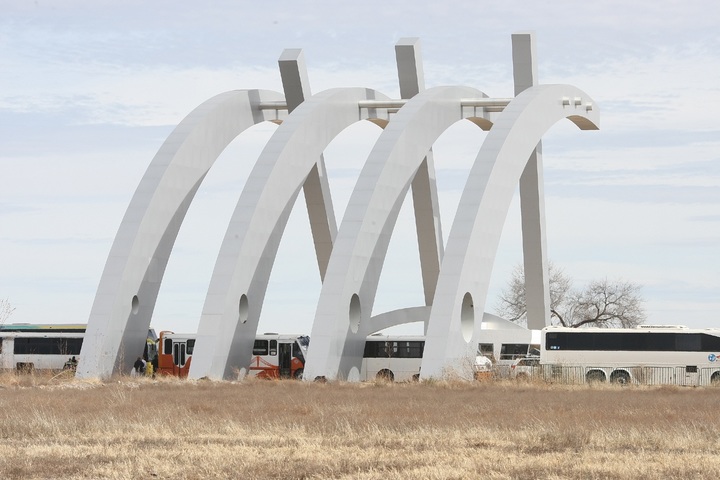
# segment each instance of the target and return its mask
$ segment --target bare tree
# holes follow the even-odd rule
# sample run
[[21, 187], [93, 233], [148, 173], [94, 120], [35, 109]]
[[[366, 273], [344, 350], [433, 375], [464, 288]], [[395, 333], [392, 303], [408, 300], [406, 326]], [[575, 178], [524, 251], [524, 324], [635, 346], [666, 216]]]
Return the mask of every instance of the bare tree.
[[[611, 282], [606, 279], [592, 282], [582, 290], [573, 289], [571, 280], [562, 270], [549, 263], [549, 274], [551, 323], [575, 328], [585, 326], [612, 327], [631, 327], [641, 324], [646, 320], [639, 285], [624, 281]], [[526, 322], [525, 284], [522, 266], [516, 266], [507, 287], [501, 294], [496, 308], [499, 315], [516, 322]]]
[[[524, 270], [522, 265], [517, 265], [514, 269], [508, 285], [506, 289], [501, 292], [496, 310], [499, 315], [511, 321], [522, 323], [526, 321], [527, 310], [526, 304]], [[548, 265], [551, 311], [553, 316], [557, 316], [556, 310], [560, 307], [566, 304], [572, 289], [572, 282], [570, 278], [565, 275], [562, 269], [558, 268], [551, 262]]]
[[606, 279], [599, 281], [593, 281], [582, 291], [574, 293], [571, 298], [564, 316], [556, 315], [562, 326], [580, 327], [586, 325], [602, 327], [620, 327], [627, 328], [636, 326], [645, 322], [645, 313], [642, 305], [643, 301], [640, 292], [640, 286], [632, 283], [623, 281], [611, 282]]
[[11, 316], [15, 309], [10, 303], [8, 299], [0, 299], [0, 325], [3, 325]]

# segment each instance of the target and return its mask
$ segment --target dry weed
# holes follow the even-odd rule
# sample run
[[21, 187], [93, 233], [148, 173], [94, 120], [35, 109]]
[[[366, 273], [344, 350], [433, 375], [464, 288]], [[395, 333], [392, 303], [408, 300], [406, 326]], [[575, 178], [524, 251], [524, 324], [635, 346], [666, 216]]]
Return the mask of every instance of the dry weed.
[[0, 475], [4, 478], [181, 478], [398, 479], [411, 477], [435, 479], [496, 478], [716, 478], [720, 472], [720, 462], [715, 453], [720, 421], [715, 414], [716, 393], [713, 389], [584, 387], [505, 382], [470, 383], [451, 381], [398, 384], [371, 382], [365, 384], [246, 380], [241, 382], [184, 381], [166, 378], [119, 378], [109, 382], [4, 378], [0, 395]]

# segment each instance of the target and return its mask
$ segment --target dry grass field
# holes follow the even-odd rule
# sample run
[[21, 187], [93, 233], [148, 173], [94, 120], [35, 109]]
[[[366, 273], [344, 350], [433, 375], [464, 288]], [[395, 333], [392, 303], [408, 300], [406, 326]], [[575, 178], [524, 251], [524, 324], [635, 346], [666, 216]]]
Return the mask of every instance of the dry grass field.
[[720, 390], [708, 388], [640, 387], [577, 387], [538, 384], [437, 382], [418, 384], [389, 384], [305, 383], [296, 381], [192, 382], [164, 379], [122, 379], [92, 383], [46, 376], [6, 374], [0, 377], [0, 479], [66, 478], [73, 479], [199, 479], [203, 478], [282, 479], [336, 478], [355, 479], [519, 479], [606, 478], [633, 479], [718, 478], [720, 474], [720, 437]]

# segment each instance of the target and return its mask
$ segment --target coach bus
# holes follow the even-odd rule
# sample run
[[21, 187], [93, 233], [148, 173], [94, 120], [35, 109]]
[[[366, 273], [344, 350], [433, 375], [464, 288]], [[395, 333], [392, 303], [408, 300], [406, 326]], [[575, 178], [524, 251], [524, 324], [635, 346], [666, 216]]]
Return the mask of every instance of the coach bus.
[[[87, 324], [41, 324], [15, 323], [11, 324], [0, 325], [0, 369], [27, 372], [38, 370], [52, 370], [75, 369], [79, 360], [82, 344]], [[154, 330], [150, 328], [144, 354], [147, 358], [153, 357], [156, 338]]]
[[[254, 342], [252, 356], [247, 368], [248, 376], [262, 378], [302, 378], [305, 360], [309, 343], [309, 337], [302, 335], [295, 335], [272, 333], [267, 333], [257, 336]], [[158, 373], [186, 378], [188, 374], [195, 346], [196, 334], [179, 334], [169, 331], [162, 331], [159, 338], [157, 369]]]
[[643, 384], [652, 385], [669, 384], [695, 386], [720, 384], [720, 329], [693, 329], [678, 325], [645, 325], [635, 328], [624, 329], [616, 328], [581, 328], [547, 327], [542, 330], [540, 364], [543, 377], [572, 383], [593, 382], [608, 382], [622, 384]]

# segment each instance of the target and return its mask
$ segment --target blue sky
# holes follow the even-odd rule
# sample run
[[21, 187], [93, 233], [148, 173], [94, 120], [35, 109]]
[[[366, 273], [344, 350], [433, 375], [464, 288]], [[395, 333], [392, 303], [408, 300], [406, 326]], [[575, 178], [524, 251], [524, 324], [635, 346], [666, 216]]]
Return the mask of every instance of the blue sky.
[[[394, 2], [218, 1], [209, 6], [187, 1], [107, 1], [21, 2], [0, 0], [0, 296], [16, 306], [11, 322], [86, 322], [111, 243], [140, 178], [167, 135], [193, 108], [214, 95], [231, 89], [260, 88], [282, 91], [276, 62], [284, 48], [303, 48], [313, 91], [345, 86], [364, 86], [398, 97], [394, 44], [402, 37], [421, 37], [426, 86], [468, 85], [499, 98], [513, 95], [510, 34], [527, 30], [536, 32], [540, 82], [574, 84], [593, 97], [601, 112], [601, 130], [583, 133], [567, 122], [556, 125], [543, 140], [548, 248], [549, 258], [581, 286], [595, 278], [623, 279], [642, 285], [649, 322], [720, 328], [720, 289], [720, 122], [714, 106], [720, 105], [720, 5], [710, 1], [554, 2], [535, 7], [527, 2]], [[276, 127], [262, 124], [235, 141], [214, 165], [187, 216], [169, 264], [152, 324], [158, 329], [195, 332], [220, 241], [252, 163]], [[309, 333], [320, 284], [302, 198], [295, 208], [273, 272], [259, 329]], [[423, 303], [412, 217], [406, 207], [393, 236], [374, 313]], [[434, 145], [444, 232], [448, 234], [465, 178], [485, 134], [459, 122]], [[357, 175], [379, 132], [374, 126], [359, 124], [346, 131], [325, 151], [337, 217], [341, 216]], [[487, 304], [490, 312], [521, 255], [518, 204], [513, 205], [506, 223]]]

